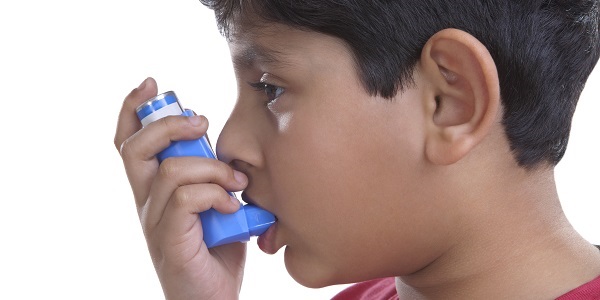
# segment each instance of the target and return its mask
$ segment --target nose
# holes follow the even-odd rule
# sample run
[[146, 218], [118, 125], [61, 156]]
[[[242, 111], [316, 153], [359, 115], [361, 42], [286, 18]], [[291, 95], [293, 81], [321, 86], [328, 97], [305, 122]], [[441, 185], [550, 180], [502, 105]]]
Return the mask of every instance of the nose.
[[219, 136], [216, 146], [216, 151], [218, 159], [232, 165], [241, 163], [245, 165], [250, 165], [256, 167], [261, 167], [263, 161], [261, 152], [259, 139], [260, 125], [256, 118], [252, 116], [250, 112], [245, 112], [237, 105], [236, 105]]

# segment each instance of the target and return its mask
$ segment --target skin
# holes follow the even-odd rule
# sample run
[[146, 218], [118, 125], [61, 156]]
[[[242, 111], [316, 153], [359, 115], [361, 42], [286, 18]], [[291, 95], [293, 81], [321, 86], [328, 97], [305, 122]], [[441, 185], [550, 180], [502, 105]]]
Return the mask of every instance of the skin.
[[[361, 85], [349, 47], [338, 39], [318, 33], [293, 29], [276, 23], [266, 27], [240, 26], [231, 38], [230, 47], [238, 84], [238, 101], [219, 138], [216, 149], [221, 162], [195, 158], [169, 158], [159, 166], [153, 156], [168, 145], [170, 140], [198, 138], [206, 133], [206, 118], [170, 117], [140, 130], [133, 108], [157, 93], [156, 83], [150, 78], [126, 97], [114, 141], [122, 155], [153, 260], [167, 299], [235, 299], [241, 286], [245, 248], [243, 244], [224, 245], [208, 251], [202, 241], [202, 230], [196, 214], [211, 207], [226, 213], [238, 208], [225, 191], [243, 190], [248, 200], [274, 213], [279, 218], [271, 242], [263, 248], [272, 253], [285, 246], [285, 262], [288, 272], [300, 283], [312, 288], [397, 275], [397, 289], [401, 299], [432, 299], [501, 298], [536, 299], [556, 297], [600, 275], [600, 254], [573, 230], [560, 208], [551, 166], [541, 166], [528, 171], [516, 165], [501, 124], [501, 107], [496, 66], [484, 46], [466, 32], [451, 29], [439, 32], [429, 40], [414, 71], [415, 85], [389, 100], [368, 94]], [[256, 83], [262, 81], [268, 90], [259, 90]]]

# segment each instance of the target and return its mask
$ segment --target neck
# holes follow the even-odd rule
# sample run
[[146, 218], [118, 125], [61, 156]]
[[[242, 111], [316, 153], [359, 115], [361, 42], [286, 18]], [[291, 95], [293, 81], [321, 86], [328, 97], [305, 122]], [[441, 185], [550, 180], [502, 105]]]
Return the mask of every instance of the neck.
[[519, 176], [506, 176], [502, 179], [497, 173], [491, 178], [478, 178], [476, 184], [482, 187], [479, 195], [467, 196], [462, 204], [470, 206], [469, 213], [464, 216], [465, 220], [455, 238], [455, 244], [424, 268], [410, 275], [397, 277], [397, 289], [401, 299], [488, 299], [492, 297], [511, 299], [553, 299], [591, 280], [600, 275], [600, 252], [586, 241], [574, 230], [563, 213], [556, 190], [552, 169], [532, 171], [521, 171]]

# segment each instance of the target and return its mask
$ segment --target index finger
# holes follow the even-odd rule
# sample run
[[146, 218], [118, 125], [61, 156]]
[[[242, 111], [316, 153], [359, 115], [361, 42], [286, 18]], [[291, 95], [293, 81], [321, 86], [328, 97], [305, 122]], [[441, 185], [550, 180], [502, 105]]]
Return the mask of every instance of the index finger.
[[131, 91], [124, 101], [119, 116], [114, 141], [116, 149], [120, 152], [120, 149], [125, 140], [131, 136], [141, 128], [141, 124], [137, 116], [135, 111], [137, 107], [149, 99], [157, 95], [157, 83], [153, 78], [148, 77], [141, 83], [139, 87]]

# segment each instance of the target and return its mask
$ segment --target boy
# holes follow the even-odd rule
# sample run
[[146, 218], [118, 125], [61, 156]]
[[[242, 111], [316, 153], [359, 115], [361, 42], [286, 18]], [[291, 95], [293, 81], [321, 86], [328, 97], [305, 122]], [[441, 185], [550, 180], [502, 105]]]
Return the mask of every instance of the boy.
[[232, 214], [239, 206], [226, 192], [244, 190], [243, 199], [273, 212], [279, 220], [257, 241], [263, 252], [274, 253], [285, 246], [285, 267], [297, 282], [312, 288], [340, 283], [363, 282], [340, 294], [339, 298], [399, 299], [591, 299], [600, 298], [600, 252], [575, 232], [563, 214], [555, 187], [553, 169], [563, 156], [577, 99], [600, 54], [598, 1], [463, 1], [452, 3], [437, 1], [272, 1], [202, 0], [214, 11], [221, 30], [229, 42], [240, 97], [215, 146], [220, 161], [191, 157], [167, 159], [159, 166], [154, 156], [173, 140], [195, 139], [205, 134], [209, 122], [203, 117], [169, 117], [141, 129], [134, 113], [135, 107], [158, 93], [155, 80], [147, 79], [125, 99], [115, 138], [129, 178], [150, 252], [167, 299], [237, 299], [243, 277], [245, 244], [235, 243], [208, 250], [202, 240], [202, 228], [196, 213], [212, 208]]

